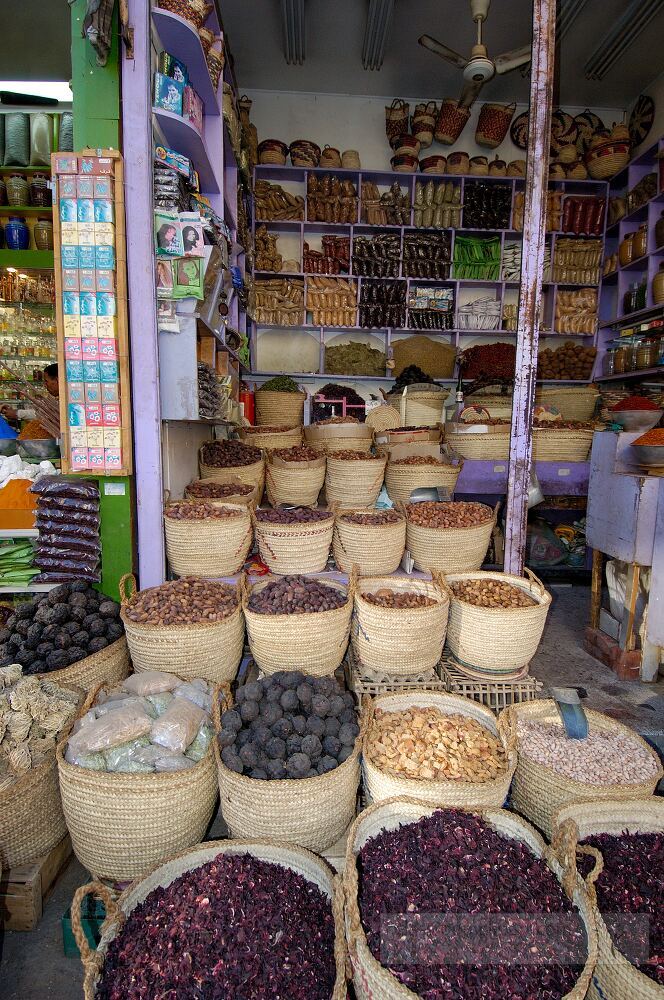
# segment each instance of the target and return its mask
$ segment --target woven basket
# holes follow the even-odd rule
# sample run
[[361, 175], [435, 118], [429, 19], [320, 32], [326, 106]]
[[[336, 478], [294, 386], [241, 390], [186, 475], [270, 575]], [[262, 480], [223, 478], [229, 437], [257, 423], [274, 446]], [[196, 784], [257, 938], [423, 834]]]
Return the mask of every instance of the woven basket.
[[[395, 572], [399, 567], [405, 547], [406, 529], [405, 517], [396, 522], [376, 525], [373, 526], [351, 523], [345, 520], [342, 514], [336, 518], [333, 540], [333, 550], [335, 561], [340, 570], [348, 574], [355, 565], [359, 576], [387, 575]], [[360, 509], [352, 512], [364, 512]]]
[[[437, 807], [413, 798], [401, 797], [378, 803], [361, 812], [351, 827], [348, 835], [346, 860], [343, 878], [346, 898], [346, 936], [353, 972], [353, 982], [357, 1000], [417, 1000], [417, 995], [397, 981], [393, 975], [374, 958], [369, 948], [361, 922], [358, 901], [358, 881], [357, 856], [366, 842], [384, 830], [393, 830], [432, 814]], [[512, 813], [499, 809], [471, 809], [501, 835], [525, 843], [536, 857], [544, 859], [561, 883], [566, 874], [554, 854], [548, 849], [539, 834], [527, 823]], [[588, 958], [575, 986], [562, 1000], [584, 1000], [597, 955], [597, 939], [590, 902], [582, 880], [576, 875], [573, 900], [585, 924], [588, 943]]]
[[276, 575], [319, 573], [325, 569], [331, 546], [334, 527], [334, 516], [331, 511], [328, 520], [285, 524], [279, 524], [253, 519], [256, 540], [261, 560], [268, 566], [271, 572]]
[[447, 488], [450, 492], [454, 491], [463, 463], [456, 465], [449, 464], [441, 465], [423, 465], [397, 464], [393, 462], [388, 462], [385, 475], [386, 490], [391, 501], [395, 503], [408, 501], [413, 491], [419, 488], [429, 488], [434, 487]]
[[388, 404], [378, 406], [368, 412], [366, 416], [365, 423], [372, 428], [376, 432], [396, 428], [400, 426], [400, 419], [393, 406]]
[[159, 7], [177, 15], [188, 21], [197, 29], [201, 27], [212, 10], [212, 5], [201, 1], [193, 2], [190, 0], [159, 0]]
[[495, 103], [484, 103], [480, 110], [475, 135], [475, 140], [478, 145], [490, 148], [496, 148], [504, 141], [516, 109], [516, 104], [503, 105]]
[[556, 407], [565, 420], [590, 421], [594, 415], [597, 401], [600, 397], [599, 391], [593, 386], [547, 389], [538, 389], [536, 393], [536, 404]]
[[476, 579], [496, 580], [517, 586], [538, 602], [530, 607], [506, 608], [486, 608], [476, 606], [451, 596], [447, 641], [453, 656], [463, 665], [492, 674], [511, 673], [528, 664], [537, 651], [552, 598], [533, 572], [526, 568], [527, 579], [510, 574], [481, 571], [447, 575], [447, 583]]
[[[214, 506], [222, 507], [227, 504], [242, 505], [258, 504], [261, 498], [258, 494], [258, 489], [255, 485], [251, 492], [246, 494], [234, 493], [230, 494], [226, 497], [220, 499], [208, 498], [204, 498], [206, 502]], [[203, 499], [192, 494], [189, 488], [195, 483], [191, 483], [184, 491], [184, 495], [186, 499], [198, 500]], [[203, 482], [203, 480], [199, 480], [196, 482]]]
[[249, 508], [243, 505], [224, 504], [223, 509], [230, 508], [237, 511], [237, 517], [220, 519], [209, 517], [193, 521], [177, 520], [164, 516], [167, 560], [173, 572], [178, 576], [218, 577], [234, 575], [242, 568], [252, 543], [252, 529]]
[[367, 460], [339, 459], [328, 455], [325, 482], [325, 493], [328, 503], [337, 503], [341, 509], [374, 506], [383, 484], [386, 462], [386, 457], [372, 457], [368, 455]]
[[238, 481], [256, 487], [261, 497], [264, 486], [264, 462], [263, 458], [249, 465], [222, 468], [205, 465], [202, 459], [202, 447], [199, 451], [199, 462], [200, 476], [202, 480], [211, 480], [221, 483], [232, 483]]
[[460, 432], [452, 430], [449, 424], [445, 430], [445, 442], [465, 459], [478, 460], [506, 460], [509, 456], [510, 432], [509, 426], [498, 428], [493, 426], [485, 433]]
[[315, 506], [324, 483], [326, 463], [324, 456], [310, 462], [286, 462], [280, 459], [268, 456], [266, 467], [266, 490], [269, 503], [274, 507], [285, 505]]
[[[493, 513], [487, 506], [487, 520], [480, 524], [469, 527], [448, 528], [438, 527], [423, 527], [408, 521], [406, 533], [406, 547], [414, 559], [415, 569], [448, 573], [466, 572], [479, 569], [484, 561], [496, 521], [498, 505]], [[410, 505], [405, 508], [408, 515]]]
[[[60, 797], [55, 749], [40, 764], [21, 775], [14, 784], [0, 793], [0, 870], [24, 865], [49, 853], [65, 835], [67, 830]], [[79, 705], [85, 701], [85, 692], [81, 689], [75, 689], [79, 697]], [[74, 687], [57, 681], [61, 687]]]
[[434, 133], [436, 141], [448, 145], [453, 145], [458, 139], [470, 116], [470, 109], [459, 107], [456, 99], [443, 99], [438, 115]]
[[276, 449], [300, 446], [302, 442], [302, 429], [300, 425], [284, 431], [276, 431], [266, 425], [265, 430], [240, 427], [238, 431], [240, 439], [245, 443], [263, 449]]
[[388, 401], [400, 414], [400, 426], [425, 426], [434, 427], [444, 421], [444, 405], [449, 395], [448, 391], [421, 390], [407, 391], [403, 393], [392, 393], [388, 395]]
[[[381, 695], [372, 699], [365, 727], [362, 760], [364, 787], [372, 802], [377, 802], [397, 796], [412, 796], [423, 802], [454, 807], [501, 807], [506, 800], [517, 761], [515, 740], [508, 742], [506, 735], [498, 727], [493, 711], [471, 699], [452, 694], [427, 691], [412, 691]], [[475, 720], [501, 741], [507, 757], [507, 766], [503, 775], [484, 782], [428, 780], [394, 776], [383, 771], [371, 759], [369, 753], [369, 727], [376, 711], [401, 712], [414, 707], [436, 709], [444, 715], [461, 715]]]
[[545, 428], [534, 428], [533, 433], [533, 461], [539, 461], [584, 462], [588, 460], [594, 433], [593, 429], [559, 429], [552, 425], [551, 429]]
[[[402, 676], [412, 676], [434, 668], [441, 658], [445, 639], [450, 598], [442, 582], [413, 579], [409, 577], [373, 577], [359, 580], [355, 595], [351, 637], [354, 654], [363, 666], [371, 670]], [[437, 601], [434, 606], [404, 609], [379, 607], [368, 602], [363, 595], [388, 587], [392, 591], [415, 593], [429, 597]]]
[[[331, 902], [335, 925], [334, 951], [336, 971], [336, 981], [329, 1000], [346, 1000], [346, 955], [343, 916], [343, 893], [340, 883], [323, 860], [303, 849], [269, 842], [217, 840], [205, 842], [174, 856], [145, 873], [128, 887], [116, 900], [106, 886], [98, 882], [87, 883], [77, 890], [72, 901], [72, 927], [85, 971], [84, 982], [84, 1000], [94, 1000], [108, 947], [120, 931], [127, 917], [153, 891], [161, 886], [166, 887], [179, 877], [213, 860], [221, 854], [249, 854], [256, 859], [290, 869], [318, 887]], [[101, 929], [101, 938], [96, 952], [92, 952], [82, 926], [81, 907], [84, 898], [91, 893], [105, 903], [106, 918]]]
[[[601, 802], [607, 800], [626, 800], [648, 799], [654, 792], [664, 772], [654, 751], [631, 729], [601, 713], [586, 709], [585, 713], [591, 728], [599, 728], [628, 735], [646, 749], [657, 760], [658, 770], [656, 776], [640, 784], [622, 784], [618, 782], [599, 786], [577, 781], [556, 772], [551, 768], [535, 763], [520, 752], [512, 790], [512, 804], [514, 808], [541, 829], [549, 839], [552, 834], [554, 816], [562, 807], [580, 802]], [[546, 699], [512, 706], [503, 710], [499, 718], [501, 726], [515, 730], [518, 718], [548, 723], [559, 722], [560, 718], [554, 701]]]
[[238, 586], [238, 607], [229, 615], [220, 621], [203, 624], [181, 624], [157, 626], [137, 623], [127, 617], [126, 610], [137, 592], [134, 575], [126, 574], [120, 579], [120, 593], [122, 605], [121, 617], [124, 624], [134, 671], [138, 673], [150, 670], [161, 670], [187, 679], [202, 678], [213, 683], [230, 682], [235, 678], [242, 655], [244, 640], [244, 619], [240, 604], [241, 594]]
[[513, 400], [512, 392], [507, 395], [487, 393], [485, 396], [480, 392], [466, 398], [466, 406], [478, 405], [487, 410], [491, 418], [511, 419]]
[[622, 141], [609, 141], [598, 145], [587, 151], [585, 155], [585, 161], [589, 174], [592, 179], [604, 180], [612, 177], [626, 166], [629, 161], [630, 151], [630, 143]]
[[326, 774], [311, 778], [272, 780], [255, 779], [232, 771], [224, 765], [216, 739], [215, 752], [220, 792], [221, 811], [232, 838], [267, 838], [282, 843], [293, 844], [321, 853], [340, 839], [355, 816], [357, 795], [360, 779], [360, 754], [362, 743], [362, 731], [356, 741], [352, 754], [345, 762]]
[[[592, 835], [604, 833], [615, 836], [664, 832], [664, 799], [653, 798], [635, 803], [611, 800], [602, 802], [582, 803], [565, 807], [556, 814], [553, 821], [553, 837], [554, 841], [569, 828], [574, 842], [581, 841]], [[636, 968], [615, 946], [594, 895], [594, 882], [599, 869], [587, 877], [598, 935], [599, 954], [588, 996], [589, 1000], [623, 1000], [628, 997], [637, 1000], [660, 1000], [664, 994], [662, 987]]]
[[315, 424], [304, 426], [304, 433], [305, 444], [321, 454], [342, 450], [349, 450], [369, 453], [373, 442], [373, 432], [370, 426], [362, 424], [333, 424], [320, 426]]
[[129, 676], [131, 669], [126, 637], [122, 637], [95, 654], [89, 656], [68, 667], [37, 675], [44, 679], [63, 685], [82, 689], [86, 694], [103, 684], [115, 685]]
[[[57, 747], [56, 754], [63, 810], [74, 852], [81, 863], [94, 877], [125, 881], [135, 878], [176, 851], [187, 849], [201, 840], [212, 816], [217, 796], [213, 741], [203, 759], [188, 770], [148, 774], [112, 773], [92, 770], [68, 763], [64, 757], [69, 736], [68, 732]], [[79, 715], [83, 716], [94, 703], [100, 689], [89, 695]]]
[[284, 670], [300, 669], [304, 672], [316, 676], [332, 675], [343, 660], [348, 643], [355, 583], [352, 579], [348, 587], [323, 577], [322, 582], [349, 595], [346, 603], [339, 608], [321, 612], [298, 614], [263, 614], [250, 610], [247, 605], [249, 594], [254, 591], [260, 591], [272, 581], [269, 577], [256, 584], [245, 594], [243, 604], [251, 653], [259, 669], [269, 674]]
[[304, 403], [306, 399], [306, 392], [282, 392], [258, 389], [255, 393], [256, 419], [257, 425], [284, 426], [301, 426], [303, 422]]

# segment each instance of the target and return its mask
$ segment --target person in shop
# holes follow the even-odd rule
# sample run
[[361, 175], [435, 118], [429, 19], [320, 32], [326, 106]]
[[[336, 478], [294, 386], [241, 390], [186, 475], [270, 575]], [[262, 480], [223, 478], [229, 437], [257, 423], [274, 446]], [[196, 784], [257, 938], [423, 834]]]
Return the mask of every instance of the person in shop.
[[[59, 394], [58, 365], [55, 363], [49, 365], [43, 369], [43, 384], [49, 395], [58, 398]], [[7, 421], [36, 420], [36, 413], [34, 409], [28, 408], [16, 408], [6, 405], [0, 408], [0, 413]], [[46, 438], [51, 435], [45, 434]]]

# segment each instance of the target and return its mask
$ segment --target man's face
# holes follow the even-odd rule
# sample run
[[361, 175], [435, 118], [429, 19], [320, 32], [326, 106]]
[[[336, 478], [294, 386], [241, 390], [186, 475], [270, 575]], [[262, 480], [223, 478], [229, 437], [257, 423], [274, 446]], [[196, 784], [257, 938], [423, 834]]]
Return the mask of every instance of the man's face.
[[48, 375], [44, 375], [44, 384], [46, 389], [48, 393], [54, 396], [59, 396], [59, 388], [58, 379]]

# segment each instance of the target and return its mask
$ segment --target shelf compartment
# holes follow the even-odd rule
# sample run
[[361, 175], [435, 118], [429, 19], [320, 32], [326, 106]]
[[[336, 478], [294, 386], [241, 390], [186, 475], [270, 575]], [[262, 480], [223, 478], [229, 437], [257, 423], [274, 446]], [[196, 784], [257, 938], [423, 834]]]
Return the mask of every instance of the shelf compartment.
[[15, 267], [21, 270], [41, 270], [48, 269], [52, 270], [54, 266], [54, 256], [53, 251], [31, 250], [9, 250], [5, 249], [0, 251], [0, 267]]
[[191, 84], [202, 100], [204, 105], [205, 114], [219, 116], [220, 112], [218, 93], [214, 90], [198, 33], [190, 23], [174, 13], [153, 6], [151, 12], [154, 25], [166, 51], [182, 61], [186, 65]]
[[193, 163], [199, 174], [202, 191], [208, 193], [219, 193], [220, 189], [219, 180], [215, 171], [203, 136], [183, 117], [161, 109], [153, 108], [153, 115], [162, 133], [167, 144], [189, 158]]

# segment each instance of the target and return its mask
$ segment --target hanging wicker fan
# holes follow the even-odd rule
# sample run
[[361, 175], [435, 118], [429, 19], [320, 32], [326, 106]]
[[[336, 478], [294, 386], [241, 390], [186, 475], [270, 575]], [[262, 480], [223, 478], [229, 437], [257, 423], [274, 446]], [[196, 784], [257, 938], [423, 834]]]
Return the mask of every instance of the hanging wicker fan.
[[574, 118], [578, 131], [576, 143], [578, 152], [582, 155], [589, 147], [590, 141], [595, 132], [604, 130], [605, 126], [600, 117], [589, 109], [584, 110]]
[[555, 154], [565, 145], [575, 144], [578, 136], [578, 127], [573, 117], [559, 108], [553, 112], [551, 120], [551, 149]]
[[653, 99], [647, 95], [640, 95], [631, 113], [629, 121], [629, 130], [632, 149], [642, 143], [650, 132], [654, 120], [655, 106]]

